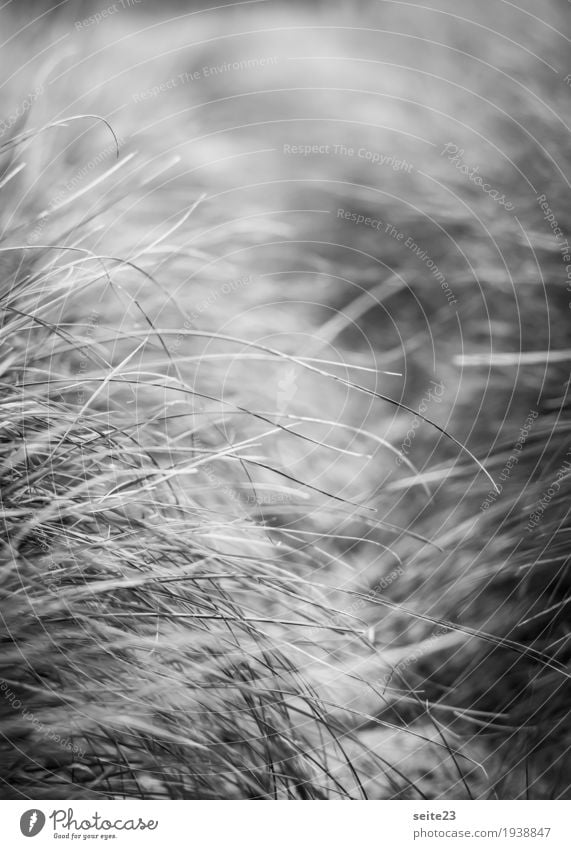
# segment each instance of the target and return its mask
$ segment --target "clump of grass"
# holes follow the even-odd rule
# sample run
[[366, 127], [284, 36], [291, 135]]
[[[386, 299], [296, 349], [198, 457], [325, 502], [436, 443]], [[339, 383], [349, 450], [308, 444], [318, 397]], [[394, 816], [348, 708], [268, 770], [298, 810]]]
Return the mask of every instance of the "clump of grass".
[[[159, 328], [132, 291], [138, 276], [156, 292], [162, 285], [146, 269], [158, 241], [134, 259], [109, 256], [82, 246], [96, 211], [73, 202], [70, 217], [46, 224], [40, 244], [18, 243], [26, 221], [7, 231], [1, 250], [6, 269], [0, 342], [3, 351], [1, 449], [3, 646], [2, 658], [3, 784], [6, 796], [41, 798], [322, 798], [367, 796], [344, 746], [358, 745], [349, 729], [340, 723], [299, 662], [305, 644], [318, 655], [338, 633], [365, 644], [362, 628], [348, 617], [333, 620], [325, 592], [305, 577], [323, 557], [311, 543], [298, 550], [288, 536], [276, 541], [250, 506], [250, 492], [294, 493], [286, 502], [295, 508], [302, 483], [259, 449], [274, 433], [291, 434], [294, 423], [242, 406], [239, 391], [221, 399], [216, 381], [219, 360], [196, 345], [205, 338], [259, 352], [273, 360], [291, 356], [214, 332]], [[5, 143], [4, 190], [18, 192], [19, 150], [42, 133], [29, 130]], [[249, 418], [251, 436], [244, 440], [225, 438], [232, 414]], [[353, 510], [353, 502], [307, 481], [309, 493]], [[299, 367], [332, 382], [340, 378], [309, 361], [295, 360]], [[399, 773], [377, 758], [394, 792], [399, 788]], [[116, 320], [118, 304], [140, 321]], [[254, 481], [249, 470], [262, 469], [272, 482]], [[321, 442], [301, 433], [296, 438], [319, 448]], [[102, 214], [114, 213], [112, 189]], [[97, 178], [83, 200], [100, 191]], [[332, 444], [326, 451], [354, 454]], [[178, 306], [167, 292], [163, 304]]]

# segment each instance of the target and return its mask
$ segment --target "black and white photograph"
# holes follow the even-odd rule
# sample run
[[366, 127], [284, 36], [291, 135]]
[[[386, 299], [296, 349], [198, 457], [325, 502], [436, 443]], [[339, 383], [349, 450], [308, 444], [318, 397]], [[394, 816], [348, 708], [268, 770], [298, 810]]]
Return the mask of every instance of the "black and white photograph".
[[[359, 811], [402, 815], [400, 845], [568, 846], [566, 832], [543, 815], [571, 798], [571, 4], [567, 0], [8, 0], [0, 8], [0, 799], [5, 846], [123, 838], [123, 846], [202, 845], [190, 830], [180, 844], [168, 837], [166, 817], [192, 818], [195, 802], [372, 801]], [[339, 807], [270, 808], [268, 846], [300, 811], [315, 811], [325, 827]], [[500, 833], [484, 813], [469, 821], [459, 811], [502, 811]], [[307, 835], [305, 845], [337, 846], [324, 833]], [[398, 839], [380, 835], [373, 845], [399, 845]], [[206, 808], [225, 827], [226, 809]]]

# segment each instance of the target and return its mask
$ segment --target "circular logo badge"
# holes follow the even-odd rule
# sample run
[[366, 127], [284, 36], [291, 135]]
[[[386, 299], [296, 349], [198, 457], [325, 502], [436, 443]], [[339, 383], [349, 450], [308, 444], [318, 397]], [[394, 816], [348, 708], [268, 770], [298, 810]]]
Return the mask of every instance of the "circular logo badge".
[[23, 835], [29, 837], [33, 837], [40, 833], [44, 826], [46, 819], [44, 813], [38, 809], [31, 809], [22, 814], [20, 821], [20, 828]]

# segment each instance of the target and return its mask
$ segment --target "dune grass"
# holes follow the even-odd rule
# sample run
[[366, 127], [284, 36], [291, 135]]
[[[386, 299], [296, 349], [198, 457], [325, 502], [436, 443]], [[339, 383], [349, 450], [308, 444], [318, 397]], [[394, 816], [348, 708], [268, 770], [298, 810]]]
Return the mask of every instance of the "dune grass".
[[[333, 23], [318, 6], [289, 13], [279, 4], [191, 15], [185, 26], [143, 11], [75, 34], [75, 56], [48, 49], [74, 25], [68, 10], [55, 11], [2, 48], [16, 69], [1, 99], [7, 117], [38, 81], [42, 94], [0, 137], [0, 190], [2, 194], [0, 447], [2, 640], [0, 699], [3, 792], [6, 798], [558, 798], [568, 796], [569, 404], [568, 296], [561, 250], [536, 196], [544, 193], [563, 233], [569, 233], [566, 120], [571, 92], [543, 66], [563, 67], [563, 22], [555, 2], [548, 4], [552, 32], [505, 8], [485, 45], [463, 21], [426, 12], [413, 21], [403, 10], [372, 7], [362, 31], [335, 5]], [[442, 152], [448, 142], [515, 206], [511, 216]], [[181, 82], [178, 74], [247, 57], [278, 56], [277, 62]], [[469, 38], [474, 84], [458, 85], [458, 54]], [[410, 162], [411, 168], [372, 165], [360, 149]], [[296, 141], [330, 149], [307, 157], [283, 152]], [[32, 44], [39, 56], [30, 70], [15, 59], [21, 44]], [[420, 35], [446, 45], [420, 54], [414, 48]], [[6, 19], [15, 34], [20, 11], [7, 10]], [[149, 95], [155, 85], [170, 78], [173, 89]]]

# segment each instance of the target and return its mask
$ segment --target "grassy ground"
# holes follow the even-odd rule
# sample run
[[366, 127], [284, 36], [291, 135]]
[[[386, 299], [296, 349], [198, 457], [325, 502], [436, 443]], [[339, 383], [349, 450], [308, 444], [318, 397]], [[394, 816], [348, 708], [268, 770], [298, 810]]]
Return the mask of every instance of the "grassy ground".
[[0, 138], [2, 351], [0, 438], [2, 650], [1, 660], [2, 778], [6, 798], [558, 798], [568, 796], [569, 678], [568, 618], [569, 368], [569, 110], [567, 4], [550, 1], [543, 9], [500, 2], [444, 4], [431, 9], [397, 3], [363, 4], [363, 15], [332, 5], [239, 4], [211, 10], [121, 5], [97, 22], [90, 4], [66, 4], [48, 13], [10, 5], [2, 11], [5, 82], [1, 89]]

